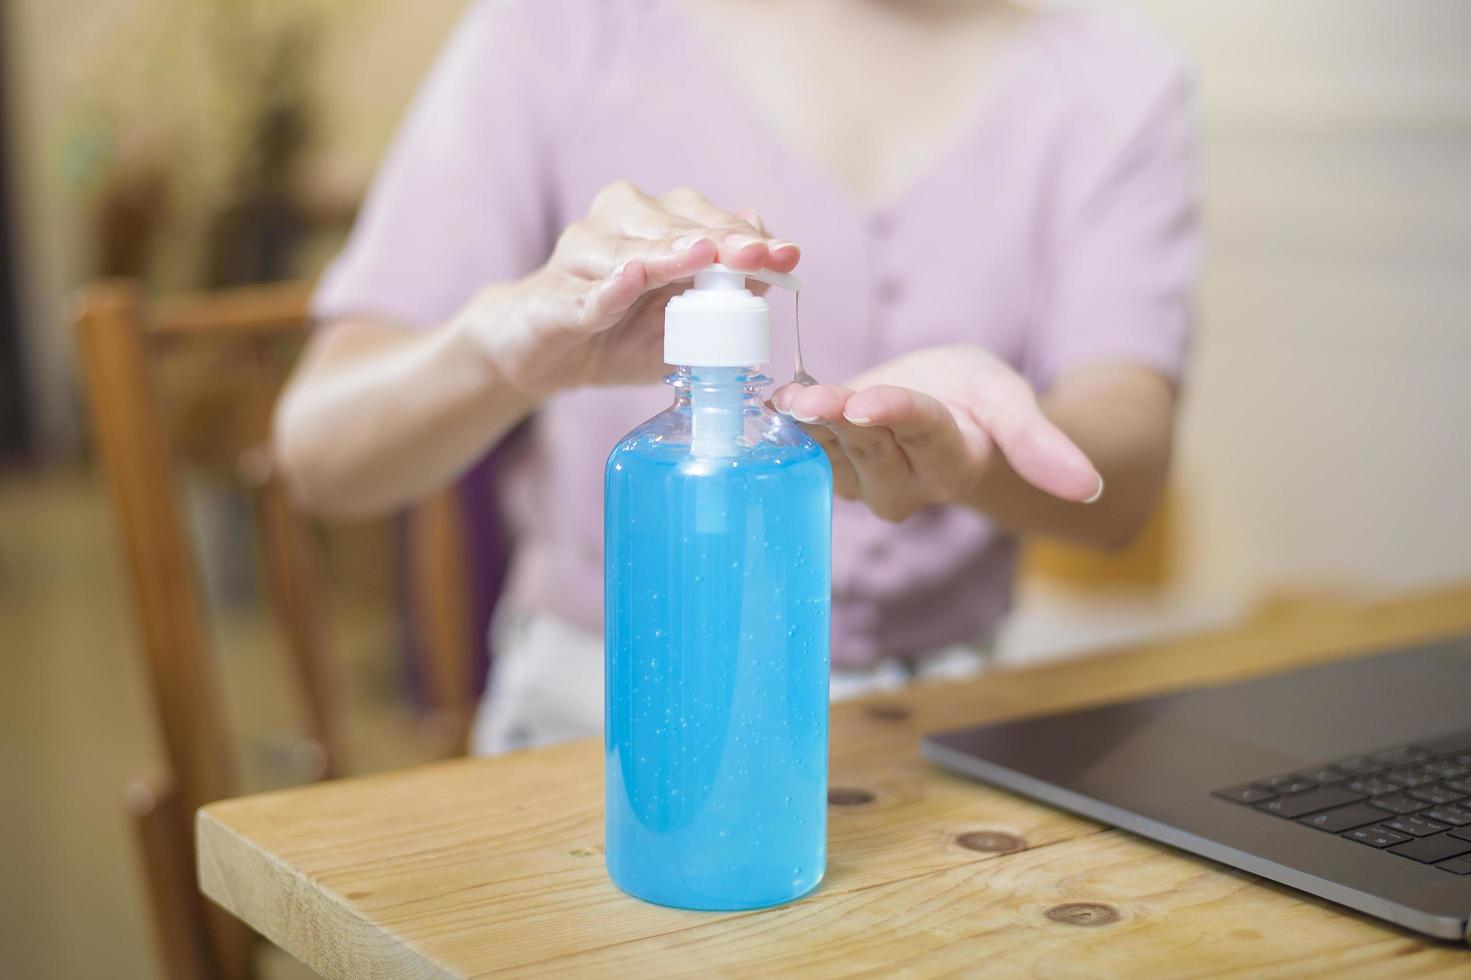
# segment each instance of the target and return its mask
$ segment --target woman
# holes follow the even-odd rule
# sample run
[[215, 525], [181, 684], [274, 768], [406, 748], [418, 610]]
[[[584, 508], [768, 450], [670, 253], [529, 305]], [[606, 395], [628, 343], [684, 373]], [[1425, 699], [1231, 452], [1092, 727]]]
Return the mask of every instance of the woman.
[[616, 438], [669, 402], [659, 384], [662, 307], [693, 271], [717, 260], [739, 269], [802, 270], [806, 365], [828, 384], [776, 390], [773, 404], [805, 425], [828, 452], [835, 474], [833, 637], [834, 696], [930, 674], [969, 673], [1008, 604], [1018, 534], [1052, 534], [1107, 547], [1127, 541], [1145, 521], [1165, 478], [1198, 249], [1186, 75], [1179, 60], [1151, 36], [1113, 15], [1028, 9], [990, 0], [503, 0], [471, 8], [415, 103], [347, 248], [323, 280], [316, 306], [323, 323], [281, 403], [277, 450], [300, 499], [322, 511], [355, 515], [398, 507], [450, 481], [525, 417], [535, 419], [508, 497], [519, 546], [475, 746], [485, 752], [599, 731], [601, 715], [601, 466]]

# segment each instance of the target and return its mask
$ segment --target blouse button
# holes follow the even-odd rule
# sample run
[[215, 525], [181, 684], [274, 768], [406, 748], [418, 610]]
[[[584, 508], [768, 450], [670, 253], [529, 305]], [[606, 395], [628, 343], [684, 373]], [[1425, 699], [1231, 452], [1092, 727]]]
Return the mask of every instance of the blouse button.
[[883, 305], [892, 305], [900, 296], [902, 292], [902, 286], [896, 278], [888, 277], [879, 281], [876, 287], [876, 300]]

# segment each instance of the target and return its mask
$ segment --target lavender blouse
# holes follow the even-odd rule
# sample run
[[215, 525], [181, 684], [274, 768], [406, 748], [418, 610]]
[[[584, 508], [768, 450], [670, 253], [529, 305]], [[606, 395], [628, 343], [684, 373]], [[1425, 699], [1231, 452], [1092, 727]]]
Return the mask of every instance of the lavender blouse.
[[[674, 0], [481, 0], [466, 14], [415, 101], [346, 248], [324, 277], [315, 303], [318, 316], [371, 315], [425, 330], [450, 318], [484, 283], [522, 276], [544, 262], [561, 227], [583, 215], [599, 187], [624, 177], [652, 194], [691, 185], [725, 208], [754, 206], [774, 233], [801, 244], [805, 358], [812, 373], [835, 382], [917, 347], [956, 343], [982, 344], [1021, 370], [1041, 392], [1072, 367], [1101, 362], [1138, 363], [1177, 379], [1190, 335], [1190, 296], [1199, 253], [1189, 78], [1181, 60], [1150, 34], [1117, 14], [1065, 9], [1038, 14], [1015, 41], [968, 126], [916, 181], [881, 209], [862, 208], [783, 144], [715, 69], [707, 47]], [[986, 637], [1008, 607], [1017, 545], [981, 515], [958, 507], [933, 507], [892, 525], [841, 499], [833, 512], [833, 660], [850, 667]], [[507, 506], [518, 544], [509, 599], [515, 606], [602, 630], [602, 468], [611, 445], [634, 425], [667, 406], [672, 392], [656, 386], [584, 389], [553, 398], [536, 414], [528, 451], [513, 464]], [[774, 292], [774, 374], [785, 381], [791, 360], [790, 307]]]

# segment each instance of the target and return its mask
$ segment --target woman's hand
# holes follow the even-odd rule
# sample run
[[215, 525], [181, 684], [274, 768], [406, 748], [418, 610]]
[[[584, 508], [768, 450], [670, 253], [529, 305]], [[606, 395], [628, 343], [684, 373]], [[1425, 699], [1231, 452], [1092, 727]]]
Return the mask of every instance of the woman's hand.
[[445, 485], [553, 392], [575, 386], [649, 381], [662, 374], [662, 313], [674, 283], [717, 261], [741, 270], [790, 271], [801, 258], [795, 244], [769, 238], [753, 211], [723, 212], [694, 192], [683, 189], [653, 200], [625, 182], [600, 191], [588, 217], [564, 231], [549, 262], [520, 281], [488, 286], [443, 328], [416, 331], [371, 318], [336, 318], [314, 333], [274, 414], [274, 453], [297, 500], [319, 512], [346, 515], [382, 513], [419, 499]]
[[977, 346], [949, 346], [916, 351], [869, 370], [844, 385], [784, 386], [773, 395], [774, 407], [798, 421], [825, 449], [833, 467], [835, 492], [848, 499], [862, 499], [879, 517], [898, 522], [926, 505], [969, 502], [991, 474], [1004, 464], [1029, 484], [1063, 501], [1091, 503], [1103, 492], [1102, 479], [1085, 454], [1044, 415], [1029, 384], [1005, 363]]
[[801, 258], [797, 245], [768, 237], [758, 217], [748, 209], [729, 214], [691, 190], [677, 190], [654, 199], [625, 181], [607, 186], [598, 194], [587, 217], [564, 230], [549, 262], [519, 282], [489, 287], [456, 319], [477, 335], [501, 376], [521, 392], [539, 398], [562, 389], [592, 384], [615, 384], [655, 380], [662, 372], [663, 309], [669, 298], [683, 287], [673, 284], [718, 261], [734, 269], [790, 271]]

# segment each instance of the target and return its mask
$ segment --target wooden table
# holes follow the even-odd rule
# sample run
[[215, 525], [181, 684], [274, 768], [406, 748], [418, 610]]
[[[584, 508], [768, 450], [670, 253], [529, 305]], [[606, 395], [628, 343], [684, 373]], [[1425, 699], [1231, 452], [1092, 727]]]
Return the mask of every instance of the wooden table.
[[1050, 976], [1361, 975], [1471, 976], [1471, 950], [1430, 941], [1254, 877], [945, 773], [921, 760], [918, 739], [927, 730], [1256, 675], [1366, 652], [1381, 644], [1471, 630], [1471, 587], [1376, 605], [1325, 605], [1309, 614], [1280, 614], [1239, 630], [1033, 669], [995, 672], [973, 682], [912, 688], [901, 694], [834, 707], [832, 719], [830, 862], [825, 883], [812, 896], [783, 908], [738, 914], [683, 912], [644, 904], [618, 892], [602, 867], [601, 744], [592, 740], [492, 759], [470, 759], [220, 802], [198, 814], [199, 874], [205, 893], [285, 949], [329, 977], [517, 975], [648, 977], [670, 975], [931, 976], [988, 973]]

